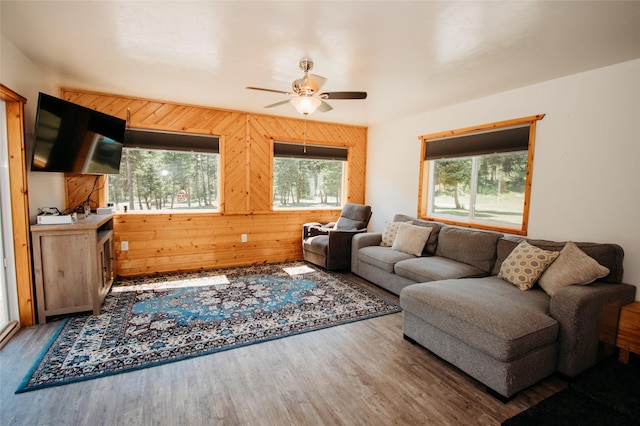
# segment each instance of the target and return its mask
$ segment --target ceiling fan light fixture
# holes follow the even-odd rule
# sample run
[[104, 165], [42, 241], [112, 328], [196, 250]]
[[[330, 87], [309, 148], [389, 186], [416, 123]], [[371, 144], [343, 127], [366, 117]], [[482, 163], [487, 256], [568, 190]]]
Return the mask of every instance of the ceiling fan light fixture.
[[315, 97], [305, 96], [299, 96], [291, 99], [290, 102], [300, 114], [307, 115], [312, 114], [322, 104], [321, 100]]

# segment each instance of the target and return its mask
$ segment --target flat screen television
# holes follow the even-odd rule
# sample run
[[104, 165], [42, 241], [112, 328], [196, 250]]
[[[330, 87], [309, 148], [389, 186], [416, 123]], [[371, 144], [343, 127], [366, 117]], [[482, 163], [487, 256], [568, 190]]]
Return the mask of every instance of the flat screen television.
[[119, 170], [125, 133], [126, 121], [116, 117], [42, 93], [39, 93], [31, 171], [59, 172], [85, 174], [118, 174]]

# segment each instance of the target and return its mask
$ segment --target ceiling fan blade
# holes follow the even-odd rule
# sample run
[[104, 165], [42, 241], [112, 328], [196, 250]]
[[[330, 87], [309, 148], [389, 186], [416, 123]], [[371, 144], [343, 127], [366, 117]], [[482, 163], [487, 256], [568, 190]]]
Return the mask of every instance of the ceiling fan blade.
[[344, 99], [348, 100], [349, 99], [367, 99], [367, 92], [344, 91], [346, 92], [326, 92], [319, 95], [322, 99], [340, 99], [338, 100]]
[[270, 108], [279, 106], [290, 102], [290, 100], [284, 100], [286, 101], [281, 101], [276, 103], [265, 106], [264, 108]]
[[277, 93], [282, 94], [291, 95], [295, 95], [292, 93], [278, 90], [262, 88], [254, 87], [246, 87], [246, 89], [262, 91]]
[[333, 108], [327, 103], [323, 101], [320, 102], [322, 102], [318, 108], [318, 111], [323, 112], [327, 112], [332, 110]]

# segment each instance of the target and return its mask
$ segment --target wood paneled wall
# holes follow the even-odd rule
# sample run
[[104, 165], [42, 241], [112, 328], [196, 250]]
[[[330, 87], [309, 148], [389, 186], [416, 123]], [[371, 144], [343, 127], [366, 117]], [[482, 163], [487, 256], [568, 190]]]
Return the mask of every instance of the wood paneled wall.
[[[125, 119], [130, 110], [130, 127], [147, 129], [220, 135], [221, 171], [221, 213], [138, 213], [116, 214], [115, 225], [116, 256], [117, 274], [123, 276], [233, 266], [301, 258], [301, 227], [304, 222], [336, 220], [341, 210], [319, 210], [273, 211], [271, 207], [272, 187], [273, 141], [301, 142], [304, 138], [304, 120], [262, 115], [75, 90], [63, 89], [62, 98]], [[307, 121], [307, 143], [348, 147], [347, 186], [347, 202], [363, 203], [365, 199], [365, 179], [367, 131], [365, 127]], [[94, 184], [95, 176], [69, 175], [67, 179], [67, 206], [74, 206], [86, 199]], [[105, 205], [104, 189], [91, 205]], [[129, 251], [120, 251], [121, 241], [128, 241]], [[248, 234], [248, 242], [242, 243], [240, 234]]]

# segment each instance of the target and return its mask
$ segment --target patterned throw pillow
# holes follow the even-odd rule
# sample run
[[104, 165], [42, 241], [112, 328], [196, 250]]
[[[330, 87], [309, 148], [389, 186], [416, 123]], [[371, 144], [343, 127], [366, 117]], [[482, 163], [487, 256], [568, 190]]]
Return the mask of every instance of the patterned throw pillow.
[[397, 228], [397, 233], [391, 248], [394, 250], [400, 251], [417, 256], [421, 256], [422, 252], [432, 230], [432, 228], [430, 227], [417, 226], [404, 222]]
[[533, 287], [537, 280], [552, 263], [559, 256], [560, 252], [544, 250], [534, 246], [523, 240], [509, 255], [503, 262], [497, 276], [515, 285], [522, 290], [528, 290]]
[[380, 245], [386, 247], [391, 247], [395, 239], [397, 233], [398, 227], [402, 222], [385, 222], [385, 228], [382, 234], [382, 240]]
[[599, 278], [603, 278], [609, 274], [610, 270], [600, 264], [594, 259], [586, 254], [574, 242], [567, 242], [556, 260], [543, 274], [540, 278], [538, 283], [549, 295], [553, 296], [556, 292], [565, 287], [573, 285], [584, 285], [589, 284]]

